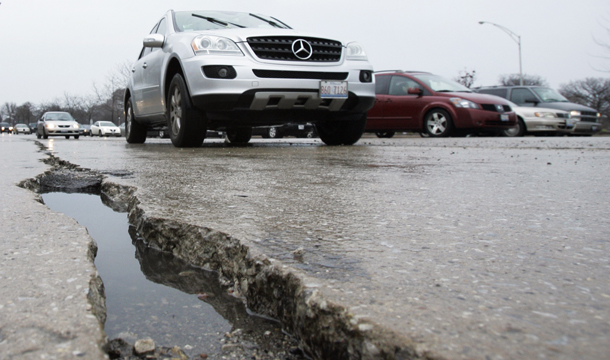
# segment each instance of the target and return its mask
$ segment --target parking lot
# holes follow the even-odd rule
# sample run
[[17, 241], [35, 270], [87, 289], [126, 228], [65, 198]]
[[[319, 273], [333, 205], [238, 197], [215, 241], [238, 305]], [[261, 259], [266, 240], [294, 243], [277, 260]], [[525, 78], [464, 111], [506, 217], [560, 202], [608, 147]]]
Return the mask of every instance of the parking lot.
[[[351, 147], [324, 146], [318, 139], [254, 139], [245, 147], [229, 146], [220, 139], [207, 139], [201, 148], [175, 149], [167, 139], [152, 139], [141, 145], [128, 145], [124, 139], [96, 138], [38, 140], [51, 154], [63, 160], [106, 175], [106, 182], [135, 187], [139, 214], [173, 224], [188, 224], [229, 235], [258, 259], [267, 259], [268, 265], [301, 279], [304, 292], [314, 293], [320, 312], [340, 310], [354, 327], [351, 334], [365, 339], [359, 350], [364, 358], [383, 356], [387, 343], [404, 349], [395, 356], [405, 358], [408, 350], [420, 357], [465, 359], [554, 358], [604, 358], [610, 351], [607, 340], [610, 329], [610, 287], [608, 283], [610, 224], [607, 209], [610, 196], [604, 186], [610, 174], [610, 137], [566, 138], [459, 138], [431, 139], [408, 136], [382, 140], [368, 135]], [[278, 311], [274, 306], [265, 306], [243, 282], [233, 284], [256, 310]], [[32, 154], [38, 150], [34, 137], [4, 136], [0, 143], [5, 153], [16, 143], [29, 142]]]

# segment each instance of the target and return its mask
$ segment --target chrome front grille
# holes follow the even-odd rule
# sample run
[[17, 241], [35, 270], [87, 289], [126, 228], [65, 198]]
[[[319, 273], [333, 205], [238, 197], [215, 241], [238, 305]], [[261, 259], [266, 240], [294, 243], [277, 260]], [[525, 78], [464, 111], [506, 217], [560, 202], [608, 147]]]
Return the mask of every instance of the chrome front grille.
[[[342, 53], [342, 45], [339, 41], [319, 38], [287, 36], [270, 36], [268, 37], [251, 37], [247, 39], [249, 45], [258, 58], [265, 60], [290, 61], [317, 62], [336, 62], [340, 61]], [[297, 40], [304, 40], [311, 44], [312, 50], [311, 58], [301, 59], [293, 52], [292, 45]]]

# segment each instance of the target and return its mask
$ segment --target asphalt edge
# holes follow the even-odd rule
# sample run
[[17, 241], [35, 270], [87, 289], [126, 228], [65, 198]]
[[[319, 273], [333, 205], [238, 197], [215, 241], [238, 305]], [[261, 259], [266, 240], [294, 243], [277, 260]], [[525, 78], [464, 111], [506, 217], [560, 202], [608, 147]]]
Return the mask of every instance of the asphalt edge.
[[[147, 215], [147, 211], [137, 198], [137, 188], [113, 182], [104, 175], [49, 155], [44, 161], [52, 167], [34, 178], [21, 181], [19, 186], [35, 192], [37, 201], [43, 202], [39, 193], [42, 185], [41, 180], [59, 170], [67, 170], [92, 176], [99, 182], [102, 202], [116, 211], [127, 212], [130, 224], [134, 226], [150, 247], [169, 252], [193, 265], [218, 272], [222, 283], [237, 297], [241, 298], [253, 312], [279, 320], [293, 336], [298, 338], [303, 349], [315, 359], [417, 359], [438, 360], [443, 359], [426, 350], [424, 345], [403, 337], [370, 320], [357, 318], [344, 305], [327, 301], [318, 289], [314, 279], [309, 279], [306, 275], [248, 247], [232, 236], [200, 225], [195, 225]], [[106, 313], [103, 283], [99, 275], [90, 279], [88, 299], [103, 331]], [[98, 248], [92, 239], [89, 250], [89, 260], [93, 263]]]

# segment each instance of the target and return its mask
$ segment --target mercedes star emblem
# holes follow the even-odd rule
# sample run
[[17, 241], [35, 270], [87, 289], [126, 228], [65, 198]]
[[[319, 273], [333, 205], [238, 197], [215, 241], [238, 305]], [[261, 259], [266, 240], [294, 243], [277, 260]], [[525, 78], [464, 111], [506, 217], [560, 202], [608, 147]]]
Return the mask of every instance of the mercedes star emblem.
[[292, 50], [296, 57], [301, 60], [305, 60], [309, 59], [312, 55], [313, 54], [313, 50], [312, 46], [308, 41], [301, 39], [296, 39], [292, 44]]

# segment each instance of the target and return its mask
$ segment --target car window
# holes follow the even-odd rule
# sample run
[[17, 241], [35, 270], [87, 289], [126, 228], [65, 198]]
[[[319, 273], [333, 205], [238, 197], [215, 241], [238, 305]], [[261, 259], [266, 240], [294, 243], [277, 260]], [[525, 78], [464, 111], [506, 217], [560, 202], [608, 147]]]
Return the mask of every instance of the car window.
[[533, 90], [540, 98], [544, 102], [568, 102], [568, 100], [554, 89], [548, 88], [538, 87], [540, 88], [533, 88]]
[[391, 79], [389, 89], [389, 95], [396, 95], [401, 96], [408, 95], [408, 88], [421, 88], [421, 86], [416, 82], [410, 79], [403, 76], [392, 76]]
[[505, 98], [507, 98], [507, 94], [508, 90], [506, 89], [482, 89], [477, 92], [481, 93], [499, 96]]
[[[285, 28], [283, 23], [278, 20], [272, 18], [265, 21], [266, 17], [260, 15], [252, 14], [245, 12], [217, 11], [179, 11], [174, 13], [175, 27], [176, 31], [181, 32], [220, 29], [241, 27], [242, 28]], [[193, 16], [194, 13], [199, 16]]]
[[45, 116], [45, 120], [62, 121], [74, 121], [73, 117], [68, 113], [47, 113]]
[[115, 125], [114, 123], [106, 121], [102, 121], [101, 123], [100, 121], [100, 126], [109, 126], [114, 127]]
[[[165, 22], [165, 18], [162, 18], [158, 23], [154, 25], [154, 26], [150, 32], [150, 34], [161, 33], [161, 34], [165, 34], [166, 27]], [[138, 58], [139, 59], [140, 59], [145, 56], [152, 52], [155, 49], [148, 47], [143, 47]], [[163, 29], [160, 29], [164, 32], [159, 32], [161, 25], [163, 25]]]
[[155, 33], [164, 35], [166, 34], [167, 26], [165, 19], [166, 18], [162, 18], [160, 21]]
[[515, 103], [518, 104], [525, 104], [527, 99], [536, 99], [535, 95], [528, 89], [524, 88], [516, 88], [512, 90], [510, 100]]
[[384, 95], [388, 94], [388, 90], [391, 77], [392, 76], [386, 75], [376, 75], [375, 78], [376, 85], [375, 92], [376, 94], [380, 94]]

